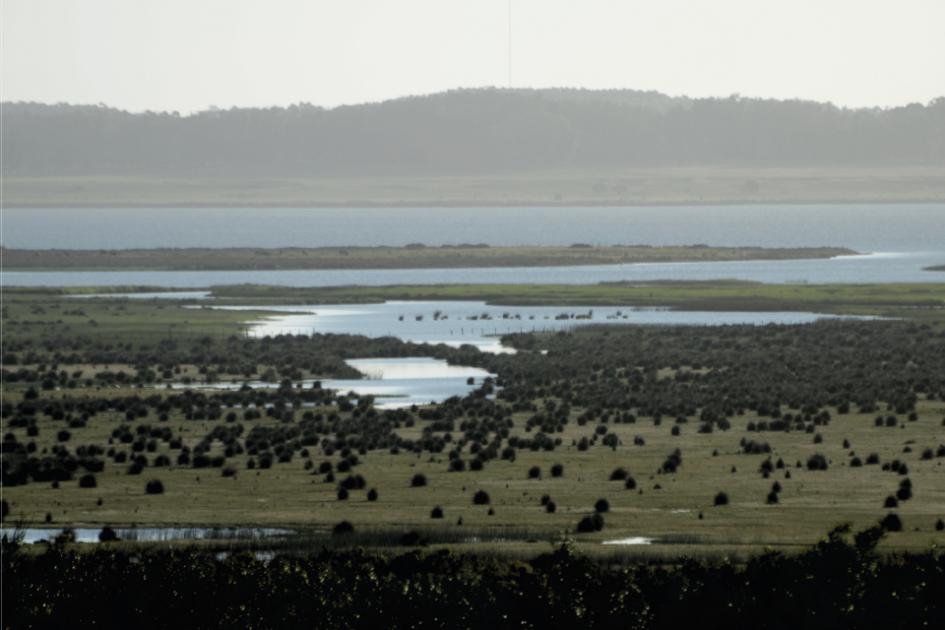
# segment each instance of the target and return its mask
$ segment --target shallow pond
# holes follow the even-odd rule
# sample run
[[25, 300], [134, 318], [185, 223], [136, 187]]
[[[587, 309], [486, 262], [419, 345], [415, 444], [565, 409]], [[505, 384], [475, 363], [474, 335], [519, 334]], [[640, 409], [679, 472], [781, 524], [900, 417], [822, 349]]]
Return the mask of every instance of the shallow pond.
[[[480, 368], [450, 365], [442, 360], [425, 357], [409, 357], [384, 359], [356, 359], [345, 362], [366, 376], [364, 379], [329, 379], [319, 380], [323, 388], [336, 390], [343, 393], [352, 392], [360, 396], [376, 396], [374, 407], [381, 409], [394, 409], [443, 401], [454, 396], [463, 397], [482, 384], [485, 378], [492, 376], [489, 372]], [[278, 388], [280, 383], [260, 381], [201, 383], [176, 383], [171, 386], [176, 389], [198, 389], [237, 390], [246, 385], [253, 388]], [[309, 388], [314, 382], [314, 378], [295, 382]]]
[[[147, 542], [157, 542], [187, 540], [255, 540], [288, 536], [294, 533], [293, 530], [277, 528], [212, 528], [190, 527], [137, 527], [133, 528], [113, 528], [119, 540]], [[15, 535], [22, 535], [22, 543], [33, 544], [44, 540], [51, 542], [65, 530], [58, 528], [26, 528], [16, 529], [4, 527], [1, 535], [11, 538]], [[98, 543], [101, 528], [80, 528], [70, 529], [75, 537], [75, 542], [84, 543]]]
[[645, 537], [628, 537], [625, 538], [603, 541], [602, 544], [607, 545], [651, 545], [657, 539]]
[[510, 333], [572, 330], [577, 326], [591, 324], [667, 324], [671, 325], [802, 324], [836, 316], [807, 312], [678, 311], [661, 308], [573, 306], [545, 306], [521, 307], [497, 306], [475, 301], [391, 301], [377, 304], [284, 306], [232, 306], [212, 307], [233, 310], [265, 310], [286, 313], [269, 316], [254, 322], [249, 334], [253, 336], [271, 336], [283, 334], [316, 334], [321, 333], [356, 334], [371, 337], [393, 336], [408, 342], [450, 345], [454, 347], [469, 344], [487, 352], [510, 352], [501, 343], [499, 336]]

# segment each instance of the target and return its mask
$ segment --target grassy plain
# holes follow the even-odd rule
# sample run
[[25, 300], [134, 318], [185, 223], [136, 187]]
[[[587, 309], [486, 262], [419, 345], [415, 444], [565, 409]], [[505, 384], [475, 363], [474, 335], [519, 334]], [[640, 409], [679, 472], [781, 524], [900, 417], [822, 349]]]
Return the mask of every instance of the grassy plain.
[[[357, 470], [380, 495], [376, 502], [366, 501], [365, 490], [354, 490], [346, 502], [336, 499], [337, 486], [303, 469], [303, 456], [262, 471], [246, 469], [248, 455], [235, 455], [226, 461], [237, 473], [224, 478], [219, 468], [147, 467], [142, 475], [127, 475], [125, 465], [108, 464], [94, 489], [81, 489], [76, 481], [3, 487], [3, 497], [12, 508], [7, 521], [41, 526], [48, 512], [54, 525], [276, 525], [323, 533], [345, 518], [364, 530], [457, 532], [459, 537], [492, 536], [488, 549], [517, 550], [569, 533], [600, 497], [611, 502], [604, 531], [579, 536], [580, 544], [595, 553], [623, 552], [598, 542], [630, 536], [655, 537], [663, 542], [648, 548], [632, 548], [634, 554], [748, 553], [769, 546], [789, 548], [810, 544], [839, 522], [850, 521], [858, 528], [873, 524], [883, 513], [883, 499], [895, 492], [901, 477], [878, 466], [849, 467], [850, 457], [878, 453], [881, 462], [907, 460], [916, 496], [898, 507], [907, 529], [884, 543], [891, 548], [921, 548], [945, 544], [945, 532], [935, 531], [935, 520], [945, 517], [944, 458], [920, 459], [919, 453], [944, 443], [945, 402], [920, 397], [914, 419], [889, 427], [874, 426], [875, 412], [842, 414], [831, 408], [832, 422], [818, 429], [823, 441], [815, 445], [812, 435], [801, 431], [754, 434], [744, 430], [757, 417], [748, 412], [731, 417], [732, 430], [698, 433], [698, 421], [680, 425], [680, 436], [671, 435], [672, 418], [658, 425], [647, 416], [633, 424], [610, 424], [622, 443], [615, 450], [598, 444], [582, 452], [574, 443], [594, 430], [575, 421], [586, 409], [574, 406], [554, 451], [519, 449], [516, 461], [493, 460], [481, 471], [448, 472], [446, 453], [416, 455], [375, 450], [363, 455]], [[386, 299], [478, 299], [511, 304], [661, 304], [684, 308], [760, 308], [884, 314], [938, 323], [945, 312], [945, 285], [763, 285], [717, 282], [638, 285], [406, 287], [316, 289], [233, 287], [214, 290], [224, 302], [270, 303], [367, 301]], [[183, 304], [159, 300], [75, 299], [76, 290], [4, 290], [4, 348], [12, 340], [42, 349], [48, 340], [71, 336], [109, 344], [143, 344], [237, 334], [265, 311], [241, 312], [182, 308]], [[90, 400], [98, 398], [169, 393], [164, 388], [83, 387], [42, 392], [42, 400]], [[119, 411], [98, 414], [86, 427], [75, 429], [69, 446], [107, 443], [112, 430], [126, 422]], [[192, 447], [221, 421], [186, 420], [175, 410], [164, 423], [151, 416], [135, 421], [170, 428]], [[36, 437], [3, 421], [3, 431], [23, 442], [34, 440], [39, 451], [52, 448], [62, 422], [38, 414]], [[772, 460], [783, 459], [787, 466], [764, 479], [758, 468], [767, 455], [740, 454], [740, 437], [769, 441]], [[676, 474], [657, 473], [665, 457], [679, 447], [684, 459]], [[607, 478], [617, 466], [626, 468], [639, 484], [633, 491]], [[802, 465], [816, 451], [830, 460], [829, 471], [811, 471]], [[3, 386], [4, 405], [20, 402], [26, 386]], [[489, 492], [494, 513], [472, 503], [472, 494], [481, 488]], [[524, 426], [531, 412], [516, 411], [514, 435], [530, 437]], [[148, 496], [143, 487], [150, 478], [162, 479], [167, 492]], [[396, 429], [405, 438], [419, 438], [426, 421]], [[775, 480], [783, 486], [778, 504], [768, 505], [764, 499]], [[546, 513], [538, 500], [545, 493], [558, 505], [555, 514]], [[416, 472], [427, 475], [428, 486], [411, 489], [409, 481]], [[730, 505], [715, 508], [713, 498], [720, 490], [729, 494]], [[309, 456], [317, 468], [321, 460], [339, 461], [312, 448]], [[549, 470], [554, 463], [564, 464], [564, 476], [552, 479]], [[57, 369], [92, 371], [100, 366], [59, 365]], [[264, 417], [246, 425], [274, 426], [278, 421]], [[441, 505], [445, 519], [431, 520], [430, 510]], [[669, 379], [679, 367], [666, 365], [659, 374]], [[541, 468], [541, 479], [527, 478], [532, 465]], [[171, 451], [161, 442], [150, 457]], [[646, 446], [634, 446], [634, 437], [643, 437]]]
[[[261, 471], [245, 469], [246, 455], [229, 459], [238, 471], [236, 477], [222, 477], [219, 469], [149, 468], [140, 476], [127, 475], [123, 467], [114, 464], [98, 475], [98, 488], [82, 490], [74, 480], [54, 489], [48, 483], [4, 488], [4, 498], [11, 503], [11, 520], [40, 526], [47, 511], [53, 515], [53, 525], [266, 525], [326, 532], [340, 520], [349, 520], [364, 529], [398, 530], [433, 528], [514, 538], [507, 546], [518, 547], [528, 538], [542, 544], [573, 531], [578, 519], [592, 512], [595, 500], [606, 497], [610, 504], [604, 531], [580, 537], [588, 545], [629, 536], [646, 536], [663, 540], [651, 553], [691, 553], [694, 549], [748, 552], [768, 546], [788, 548], [812, 544], [830, 528], [846, 520], [863, 529], [878, 520], [885, 496], [895, 493], [900, 477], [877, 466], [848, 467], [849, 453], [878, 453], [884, 463], [896, 458], [908, 459], [916, 496], [897, 510], [909, 527], [889, 543], [898, 548], [921, 548], [945, 544], [945, 533], [933, 530], [936, 519], [945, 517], [945, 489], [942, 458], [923, 461], [902, 455], [904, 445], [934, 446], [942, 441], [943, 402], [920, 404], [918, 419], [900, 428], [873, 427], [872, 414], [841, 415], [821, 431], [824, 443], [813, 445], [812, 436], [803, 432], [760, 436], [772, 444], [772, 459], [783, 458], [788, 466], [764, 480], [758, 470], [766, 455], [741, 455], [738, 440], [752, 416], [734, 417], [732, 431], [698, 434], [695, 425], [684, 426], [681, 436], [671, 436], [669, 423], [656, 426], [648, 419], [612, 427], [624, 443], [613, 450], [599, 445], [583, 452], [569, 443], [589, 432], [572, 421], [561, 436], [565, 445], [552, 452], [520, 450], [516, 462], [495, 461], [483, 471], [447, 472], [447, 457], [369, 452], [357, 470], [379, 494], [377, 502], [367, 502], [364, 491], [353, 491], [347, 502], [336, 499], [336, 485], [304, 471], [302, 458]], [[103, 443], [122, 420], [116, 413], [74, 433], [77, 444]], [[166, 423], [192, 447], [217, 423], [188, 421], [172, 417]], [[661, 462], [676, 447], [683, 452], [683, 464], [676, 474], [658, 474]], [[827, 472], [794, 467], [815, 452], [826, 454], [832, 465]], [[624, 490], [624, 482], [607, 480], [615, 467], [625, 467], [638, 482], [638, 490]], [[56, 423], [40, 423], [39, 448], [54, 445]], [[490, 494], [494, 513], [472, 503], [472, 494], [482, 488]], [[143, 492], [146, 480], [160, 478], [167, 491], [153, 497]], [[765, 498], [774, 480], [783, 486], [778, 505], [766, 505]], [[547, 514], [538, 499], [547, 493], [559, 508], [555, 514]], [[409, 481], [416, 472], [427, 475], [428, 486], [412, 489]], [[729, 506], [713, 507], [713, 497], [723, 490], [731, 499]], [[564, 464], [564, 477], [552, 479], [548, 470], [554, 462]], [[443, 506], [444, 521], [431, 520], [430, 511], [435, 505]], [[542, 469], [542, 479], [527, 479], [527, 470], [534, 465]], [[633, 447], [634, 436], [643, 436], [646, 446]], [[338, 459], [312, 454], [314, 462]], [[155, 454], [175, 455], [161, 446]], [[526, 415], [517, 416], [517, 426], [523, 426]]]

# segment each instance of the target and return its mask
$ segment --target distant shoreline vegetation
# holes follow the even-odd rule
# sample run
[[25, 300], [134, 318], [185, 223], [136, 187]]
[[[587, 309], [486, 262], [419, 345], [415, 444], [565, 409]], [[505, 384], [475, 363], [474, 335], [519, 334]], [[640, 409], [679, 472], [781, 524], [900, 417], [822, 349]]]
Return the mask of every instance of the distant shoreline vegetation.
[[584, 243], [561, 246], [492, 247], [482, 243], [433, 246], [415, 243], [400, 247], [251, 248], [182, 248], [99, 250], [60, 250], [1, 249], [6, 270], [248, 270], [372, 269], [520, 267], [595, 265], [672, 262], [708, 262], [762, 260], [823, 259], [859, 253], [844, 247], [773, 248], [751, 247], [712, 247], [705, 245], [665, 246], [633, 245], [596, 246]]
[[923, 269], [926, 271], [937, 271], [941, 272], [945, 271], [945, 264], [941, 265], [938, 265], [926, 267]]

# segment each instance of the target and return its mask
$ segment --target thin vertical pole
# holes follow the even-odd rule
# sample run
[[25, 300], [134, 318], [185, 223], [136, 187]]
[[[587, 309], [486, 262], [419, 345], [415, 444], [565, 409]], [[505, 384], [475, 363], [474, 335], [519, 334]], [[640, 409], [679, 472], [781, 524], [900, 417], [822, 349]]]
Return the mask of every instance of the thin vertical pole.
[[508, 0], [508, 18], [507, 22], [508, 46], [508, 87], [512, 88], [512, 0]]

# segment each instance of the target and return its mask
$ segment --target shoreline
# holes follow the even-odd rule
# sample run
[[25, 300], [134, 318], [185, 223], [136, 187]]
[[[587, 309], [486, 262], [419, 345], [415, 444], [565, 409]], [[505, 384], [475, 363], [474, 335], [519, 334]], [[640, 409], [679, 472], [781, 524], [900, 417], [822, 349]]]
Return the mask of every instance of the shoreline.
[[712, 247], [697, 245], [652, 247], [643, 245], [594, 246], [577, 243], [568, 246], [535, 246], [497, 247], [474, 244], [431, 246], [419, 244], [397, 247], [243, 248], [162, 248], [103, 250], [27, 249], [1, 249], [4, 271], [250, 271], [501, 268], [617, 265], [651, 263], [826, 259], [863, 254], [852, 249], [841, 247], [770, 248], [758, 247]]

